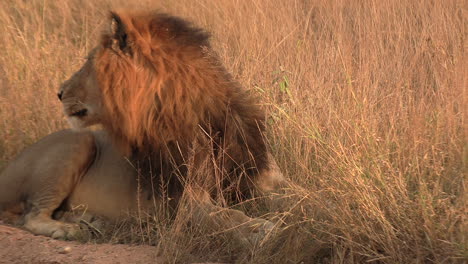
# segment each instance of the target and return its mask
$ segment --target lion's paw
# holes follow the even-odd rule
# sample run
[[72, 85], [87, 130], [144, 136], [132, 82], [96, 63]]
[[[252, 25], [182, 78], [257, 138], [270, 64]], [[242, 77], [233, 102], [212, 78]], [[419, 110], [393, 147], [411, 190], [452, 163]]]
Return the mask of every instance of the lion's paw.
[[275, 224], [270, 221], [264, 219], [256, 218], [250, 224], [251, 231], [248, 237], [249, 241], [253, 243], [257, 243], [262, 241], [272, 234], [274, 230], [275, 226]]
[[28, 221], [24, 224], [24, 228], [37, 235], [43, 235], [51, 237], [55, 239], [59, 239], [68, 240], [75, 239], [78, 234], [80, 233], [80, 229], [79, 225], [75, 224], [67, 223], [50, 219], [37, 217], [39, 218], [33, 218]]
[[70, 240], [75, 239], [81, 232], [79, 225], [73, 224], [62, 224], [54, 228], [53, 227], [49, 236], [55, 239], [68, 240]]

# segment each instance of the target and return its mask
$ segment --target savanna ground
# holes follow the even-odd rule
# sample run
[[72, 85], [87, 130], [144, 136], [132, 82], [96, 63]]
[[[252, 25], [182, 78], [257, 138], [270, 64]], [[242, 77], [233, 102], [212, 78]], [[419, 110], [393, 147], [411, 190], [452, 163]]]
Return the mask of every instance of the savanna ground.
[[90, 48], [94, 46], [106, 20], [109, 7], [155, 8], [188, 18], [213, 33], [212, 43], [226, 66], [245, 87], [255, 90], [268, 113], [268, 145], [286, 176], [303, 188], [288, 211], [269, 215], [284, 222], [276, 232], [248, 250], [240, 250], [224, 235], [206, 236], [197, 232], [178, 232], [177, 221], [168, 223], [156, 218], [151, 224], [128, 226], [114, 232], [126, 233], [123, 239], [116, 235], [105, 238], [109, 242], [136, 242], [154, 245], [155, 252], [170, 262], [216, 261], [267, 263], [462, 263], [468, 259], [467, 191], [468, 159], [467, 98], [467, 2], [462, 0], [428, 1], [391, 1], [265, 0], [132, 1], [108, 1], [2, 0], [0, 6], [0, 169], [22, 149], [51, 132], [68, 127], [56, 95], [60, 83], [79, 67]]

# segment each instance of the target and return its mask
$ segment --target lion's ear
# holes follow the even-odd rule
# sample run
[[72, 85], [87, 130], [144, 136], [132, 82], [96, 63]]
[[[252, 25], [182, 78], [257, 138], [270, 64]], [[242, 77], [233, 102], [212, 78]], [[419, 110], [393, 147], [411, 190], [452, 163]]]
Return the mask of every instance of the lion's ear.
[[124, 53], [130, 54], [131, 50], [130, 49], [128, 33], [125, 24], [123, 23], [121, 18], [116, 13], [112, 12], [111, 13], [111, 27], [112, 49], [116, 51], [120, 51]]

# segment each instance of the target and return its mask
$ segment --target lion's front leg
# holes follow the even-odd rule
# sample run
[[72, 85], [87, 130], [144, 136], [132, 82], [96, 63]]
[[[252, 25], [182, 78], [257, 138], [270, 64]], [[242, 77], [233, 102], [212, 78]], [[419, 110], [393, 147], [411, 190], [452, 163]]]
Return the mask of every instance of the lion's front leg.
[[184, 195], [186, 199], [188, 199], [190, 222], [197, 225], [201, 226], [204, 230], [213, 234], [220, 233], [229, 233], [235, 236], [240, 240], [251, 242], [250, 243], [258, 241], [273, 230], [274, 224], [267, 220], [259, 218], [252, 218], [246, 215], [242, 211], [215, 205], [207, 192], [201, 189], [196, 190], [189, 188]]
[[258, 192], [261, 195], [267, 194], [284, 188], [289, 188], [290, 184], [285, 178], [272, 155], [268, 152], [268, 164], [267, 168], [261, 171], [257, 176], [255, 180], [255, 186], [253, 186]]

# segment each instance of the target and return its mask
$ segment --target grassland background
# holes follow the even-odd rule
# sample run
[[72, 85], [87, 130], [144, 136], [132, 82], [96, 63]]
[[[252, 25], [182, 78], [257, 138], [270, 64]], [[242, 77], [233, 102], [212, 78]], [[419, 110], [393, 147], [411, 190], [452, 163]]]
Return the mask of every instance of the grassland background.
[[[115, 7], [155, 8], [185, 17], [213, 32], [213, 45], [226, 66], [245, 87], [256, 90], [268, 112], [268, 140], [273, 153], [286, 176], [306, 189], [303, 199], [320, 217], [303, 212], [300, 219], [287, 227], [294, 231], [240, 257], [236, 261], [280, 263], [312, 262], [351, 263], [373, 262], [390, 263], [440, 263], [463, 262], [467, 257], [467, 196], [466, 191], [468, 163], [467, 94], [467, 2], [454, 0], [438, 1], [390, 1], [264, 0], [133, 1], [130, 5], [127, 1], [55, 0], [2, 0], [0, 7], [0, 169], [23, 148], [49, 133], [67, 127], [56, 94], [59, 84], [77, 69], [105, 26], [108, 9]], [[186, 245], [172, 252], [174, 259], [220, 259], [232, 253], [209, 249], [209, 244], [197, 254], [187, 238]]]

